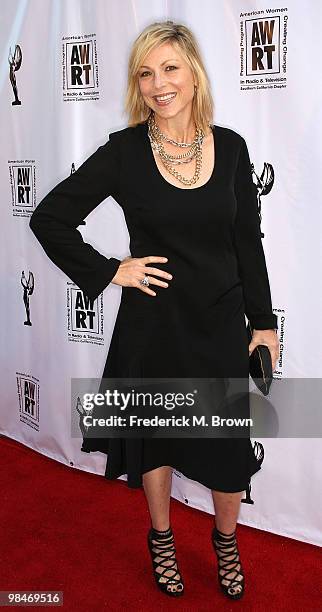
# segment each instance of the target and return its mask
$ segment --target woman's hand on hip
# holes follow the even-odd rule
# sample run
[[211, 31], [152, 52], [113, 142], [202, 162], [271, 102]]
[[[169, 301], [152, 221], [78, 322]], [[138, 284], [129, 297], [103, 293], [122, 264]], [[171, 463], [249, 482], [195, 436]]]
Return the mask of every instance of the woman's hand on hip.
[[253, 329], [253, 334], [252, 339], [249, 345], [249, 356], [256, 347], [261, 344], [268, 347], [271, 355], [272, 363], [272, 368], [273, 372], [279, 355], [279, 342], [277, 334], [275, 329], [271, 329], [259, 330]]
[[156, 276], [169, 280], [172, 279], [172, 275], [167, 272], [151, 265], [155, 263], [164, 263], [168, 261], [167, 257], [153, 256], [149, 256], [137, 258], [128, 256], [121, 262], [117, 271], [111, 282], [124, 287], [134, 287], [155, 297], [156, 293], [147, 286], [140, 283], [147, 275], [148, 277], [149, 284], [156, 285], [167, 288], [169, 283], [164, 280], [159, 280]]

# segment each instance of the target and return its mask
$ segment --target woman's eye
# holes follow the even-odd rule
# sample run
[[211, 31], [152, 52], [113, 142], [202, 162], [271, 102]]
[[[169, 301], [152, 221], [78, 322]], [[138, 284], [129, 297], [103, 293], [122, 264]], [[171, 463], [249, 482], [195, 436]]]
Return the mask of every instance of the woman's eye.
[[[141, 76], [139, 77], [144, 77], [149, 74], [150, 74], [149, 71], [145, 71], [139, 75]], [[177, 69], [177, 67], [172, 65], [168, 65], [166, 68], [166, 69], [169, 68]]]

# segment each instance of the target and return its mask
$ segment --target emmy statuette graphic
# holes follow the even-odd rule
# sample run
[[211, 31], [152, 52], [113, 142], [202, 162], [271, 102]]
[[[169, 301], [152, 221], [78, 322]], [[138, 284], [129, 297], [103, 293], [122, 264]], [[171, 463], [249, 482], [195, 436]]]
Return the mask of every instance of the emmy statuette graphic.
[[[261, 466], [263, 462], [264, 458], [264, 448], [262, 444], [262, 443], [255, 441], [254, 446], [254, 451], [256, 456], [256, 460], [259, 465]], [[251, 483], [250, 479], [246, 490], [246, 497], [242, 499], [241, 500], [242, 503], [246, 503], [252, 505], [255, 503], [251, 497]]]
[[[84, 425], [84, 417], [89, 415], [92, 416], [93, 414], [93, 408], [87, 408], [85, 409], [79, 396], [78, 396], [76, 405], [76, 409], [79, 415], [79, 423], [78, 421], [79, 426], [83, 439], [84, 439], [86, 435], [89, 429], [89, 426]], [[84, 452], [89, 452], [89, 451], [83, 448], [84, 444], [84, 440], [81, 449]]]
[[90, 411], [85, 411], [85, 410], [81, 401], [80, 397], [78, 396], [77, 400], [76, 409], [79, 415], [80, 415], [79, 422], [79, 427], [83, 436], [87, 433], [88, 428], [89, 427], [84, 425], [83, 419], [85, 415], [90, 414]]
[[32, 295], [34, 288], [34, 277], [33, 273], [29, 271], [28, 282], [25, 276], [24, 271], [22, 271], [21, 279], [21, 283], [23, 287], [24, 290], [23, 295], [23, 299], [26, 310], [27, 321], [24, 321], [24, 325], [27, 325], [31, 326], [32, 324], [30, 320], [30, 315], [29, 296]]
[[[252, 173], [256, 179], [253, 183], [255, 188], [256, 188], [257, 206], [259, 218], [261, 223], [262, 219], [261, 210], [261, 196], [264, 196], [270, 193], [274, 183], [274, 171], [273, 167], [270, 163], [264, 162], [264, 168], [260, 177], [255, 172], [254, 164], [252, 162], [251, 167]], [[261, 232], [261, 237], [264, 237], [264, 233]]]
[[16, 77], [15, 72], [19, 70], [21, 66], [22, 60], [22, 53], [20, 45], [15, 45], [15, 49], [13, 55], [10, 46], [8, 59], [10, 67], [9, 75], [10, 77], [10, 81], [12, 86], [15, 99], [12, 103], [12, 105], [21, 105], [21, 102], [18, 97], [18, 93], [16, 81]]

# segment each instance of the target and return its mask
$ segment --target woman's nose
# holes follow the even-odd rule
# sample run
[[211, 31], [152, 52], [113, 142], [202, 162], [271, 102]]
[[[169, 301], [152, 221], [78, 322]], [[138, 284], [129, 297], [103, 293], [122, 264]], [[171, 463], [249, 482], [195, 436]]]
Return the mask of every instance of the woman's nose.
[[165, 80], [165, 78], [163, 74], [162, 73], [160, 74], [155, 74], [154, 81], [154, 87], [159, 90], [160, 89], [164, 86]]

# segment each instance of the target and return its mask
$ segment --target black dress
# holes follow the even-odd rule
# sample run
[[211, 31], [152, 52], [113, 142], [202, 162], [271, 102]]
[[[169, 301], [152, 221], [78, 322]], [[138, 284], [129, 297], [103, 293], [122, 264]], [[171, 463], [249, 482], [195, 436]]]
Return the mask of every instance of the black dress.
[[[151, 285], [158, 295], [154, 297], [134, 287], [122, 287], [121, 301], [102, 377], [235, 377], [248, 378], [249, 353], [244, 312], [255, 329], [277, 328], [277, 317], [272, 312], [270, 289], [260, 232], [259, 219], [248, 151], [245, 139], [233, 130], [214, 124], [215, 164], [213, 172], [206, 185], [189, 189], [179, 188], [166, 181], [156, 165], [148, 136], [147, 122], [109, 134], [109, 140], [84, 162], [78, 170], [55, 187], [40, 203], [31, 217], [30, 227], [53, 262], [91, 298], [97, 298], [114, 276], [120, 263], [118, 258], [106, 258], [85, 242], [76, 228], [101, 201], [110, 195], [122, 206], [130, 237], [130, 254], [134, 257], [153, 255], [168, 257], [167, 263], [153, 263], [153, 267], [169, 271], [173, 276], [168, 288]], [[111, 480], [127, 473], [129, 487], [142, 487], [142, 474], [161, 465], [169, 465], [209, 488], [229, 492], [246, 490], [253, 474], [260, 469], [249, 438], [181, 438], [84, 438], [82, 448], [83, 452], [98, 451], [108, 454], [105, 476]]]

